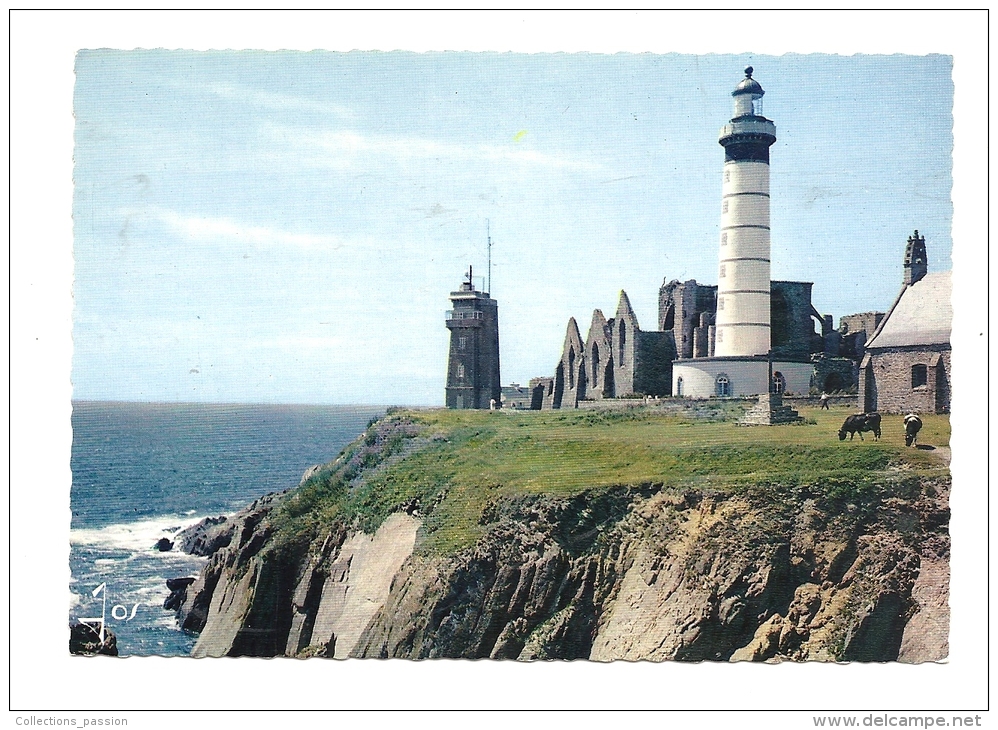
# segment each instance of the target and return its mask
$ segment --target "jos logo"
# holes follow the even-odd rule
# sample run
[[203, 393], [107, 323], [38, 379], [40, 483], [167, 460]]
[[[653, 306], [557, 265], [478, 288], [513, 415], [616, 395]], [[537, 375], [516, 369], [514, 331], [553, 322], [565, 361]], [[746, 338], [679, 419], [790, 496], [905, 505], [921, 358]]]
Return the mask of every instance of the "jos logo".
[[[106, 632], [107, 594], [106, 583], [102, 583], [92, 591], [92, 596], [96, 599], [99, 595], [102, 600], [102, 615], [98, 617], [78, 617], [77, 621], [92, 627], [99, 626], [99, 631], [95, 630], [99, 635], [101, 644], [105, 641]], [[141, 603], [137, 602], [132, 607], [130, 613], [126, 606], [119, 604], [113, 605], [111, 611], [112, 618], [118, 621], [130, 621], [135, 617], [137, 610]]]

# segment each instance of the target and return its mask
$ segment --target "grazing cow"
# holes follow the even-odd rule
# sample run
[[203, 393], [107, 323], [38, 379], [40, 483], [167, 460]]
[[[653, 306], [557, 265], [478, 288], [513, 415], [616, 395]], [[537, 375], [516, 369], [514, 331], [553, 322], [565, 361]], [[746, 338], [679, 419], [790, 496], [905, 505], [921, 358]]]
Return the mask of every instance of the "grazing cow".
[[922, 422], [918, 415], [913, 413], [905, 416], [903, 420], [905, 432], [905, 444], [909, 447], [917, 444], [917, 435], [922, 427]]
[[879, 413], [869, 413], [852, 415], [847, 418], [838, 433], [840, 441], [845, 440], [847, 432], [851, 441], [857, 432], [860, 436], [862, 442], [864, 432], [868, 431], [873, 432], [875, 439], [879, 439], [881, 435], [881, 417]]

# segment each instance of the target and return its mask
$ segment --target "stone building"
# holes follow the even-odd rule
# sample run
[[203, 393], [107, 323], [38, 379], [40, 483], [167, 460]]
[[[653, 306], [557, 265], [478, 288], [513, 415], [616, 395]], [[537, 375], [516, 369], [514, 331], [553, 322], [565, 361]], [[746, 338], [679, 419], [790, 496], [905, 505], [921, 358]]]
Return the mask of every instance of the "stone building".
[[445, 323], [451, 333], [445, 393], [445, 403], [448, 408], [463, 409], [488, 409], [493, 402], [498, 407], [501, 397], [499, 359], [498, 309], [496, 301], [487, 293], [476, 290], [473, 283], [472, 272], [470, 266], [466, 281], [461, 284], [460, 290], [449, 294], [453, 308], [447, 311]]
[[904, 263], [904, 283], [896, 300], [866, 344], [859, 374], [859, 388], [864, 410], [894, 413], [918, 412], [923, 413], [948, 413], [950, 408], [952, 293], [951, 272], [928, 274], [925, 240], [916, 232], [908, 239]]
[[587, 336], [583, 339], [575, 318], [569, 320], [560, 359], [556, 366], [554, 378], [536, 378], [530, 381], [533, 408], [575, 408], [580, 401], [643, 395], [663, 395], [668, 393], [668, 374], [674, 349], [669, 346], [669, 333], [642, 331], [626, 293], [621, 291], [615, 316], [608, 320], [600, 309], [594, 310]]

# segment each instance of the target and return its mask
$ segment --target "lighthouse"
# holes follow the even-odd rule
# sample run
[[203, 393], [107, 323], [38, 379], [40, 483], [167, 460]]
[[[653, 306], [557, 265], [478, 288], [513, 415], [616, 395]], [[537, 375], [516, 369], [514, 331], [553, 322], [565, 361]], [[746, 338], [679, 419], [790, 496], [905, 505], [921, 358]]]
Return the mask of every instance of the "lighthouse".
[[714, 356], [730, 357], [766, 355], [771, 347], [770, 212], [769, 149], [776, 141], [775, 124], [762, 115], [763, 87], [752, 77], [753, 67], [745, 68], [745, 77], [732, 93], [734, 100], [734, 117], [720, 129], [719, 143], [725, 151], [723, 172], [717, 302]]
[[767, 423], [777, 422], [770, 407], [785, 393], [808, 393], [813, 368], [807, 352], [790, 352], [773, 338], [774, 301], [780, 304], [775, 312], [784, 332], [786, 328], [786, 303], [771, 281], [770, 198], [770, 148], [776, 141], [775, 123], [762, 114], [762, 100], [765, 92], [753, 75], [753, 67], [744, 68], [744, 76], [731, 94], [735, 106], [732, 118], [722, 126], [718, 141], [724, 150], [716, 305], [713, 317], [704, 313], [698, 331], [707, 347], [696, 347], [696, 337], [688, 355], [673, 361], [672, 393], [694, 398], [765, 395]]

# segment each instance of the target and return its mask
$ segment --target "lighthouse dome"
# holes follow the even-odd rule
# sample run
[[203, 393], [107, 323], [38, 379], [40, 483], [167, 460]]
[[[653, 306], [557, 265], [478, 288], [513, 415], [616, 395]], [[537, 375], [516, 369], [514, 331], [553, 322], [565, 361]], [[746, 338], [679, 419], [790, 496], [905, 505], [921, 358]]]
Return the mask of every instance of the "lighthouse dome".
[[762, 96], [765, 92], [759, 83], [752, 78], [753, 68], [750, 66], [745, 69], [745, 78], [740, 82], [732, 93], [733, 96], [748, 94], [755, 96]]

